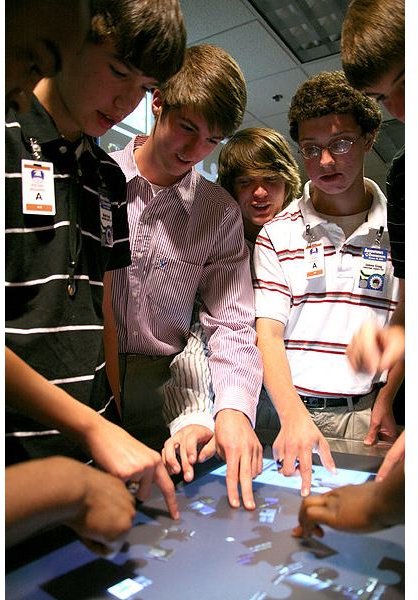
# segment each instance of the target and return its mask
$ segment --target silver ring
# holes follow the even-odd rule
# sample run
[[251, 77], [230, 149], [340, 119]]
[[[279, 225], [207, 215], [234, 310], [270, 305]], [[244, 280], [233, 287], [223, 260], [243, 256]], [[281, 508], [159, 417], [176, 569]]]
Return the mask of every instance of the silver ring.
[[277, 460], [276, 461], [277, 469], [280, 470], [282, 469], [284, 461], [284, 459], [279, 459]]

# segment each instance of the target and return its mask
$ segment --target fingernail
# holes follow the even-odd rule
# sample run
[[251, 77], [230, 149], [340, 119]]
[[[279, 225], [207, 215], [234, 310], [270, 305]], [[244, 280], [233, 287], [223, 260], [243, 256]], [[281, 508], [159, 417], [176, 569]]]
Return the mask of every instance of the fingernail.
[[303, 497], [307, 497], [309, 494], [309, 490], [305, 488], [303, 490], [302, 488], [301, 495]]

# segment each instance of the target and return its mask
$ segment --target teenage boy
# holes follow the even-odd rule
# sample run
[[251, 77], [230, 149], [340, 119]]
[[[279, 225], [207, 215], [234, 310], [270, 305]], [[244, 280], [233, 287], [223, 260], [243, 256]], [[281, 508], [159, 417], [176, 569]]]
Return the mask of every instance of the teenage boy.
[[330, 470], [336, 469], [325, 436], [364, 440], [373, 432], [393, 442], [398, 434], [392, 411], [393, 398], [403, 378], [403, 365], [398, 364], [386, 374], [356, 374], [352, 370], [345, 355], [345, 349], [353, 334], [364, 322], [373, 317], [382, 325], [388, 322], [397, 304], [398, 285], [393, 276], [386, 220], [386, 199], [376, 184], [363, 176], [364, 155], [371, 149], [381, 120], [380, 112], [375, 102], [350, 86], [342, 72], [324, 73], [312, 77], [300, 86], [293, 97], [289, 111], [290, 133], [299, 146], [310, 181], [306, 182], [303, 195], [260, 232], [254, 252], [256, 316], [256, 326], [264, 367], [264, 383], [279, 416], [281, 429], [273, 445], [273, 453], [284, 475], [292, 475], [299, 464], [303, 497], [310, 493], [312, 451], [319, 452], [323, 464]]
[[[242, 213], [245, 239], [251, 255], [257, 235], [264, 224], [268, 222], [297, 196], [300, 188], [300, 181], [297, 164], [287, 142], [281, 134], [271, 128], [247, 128], [237, 132], [223, 145], [219, 155], [218, 174], [218, 183], [234, 197]], [[193, 324], [185, 350], [175, 357], [170, 366], [171, 376], [164, 389], [166, 398], [164, 414], [169, 425], [171, 436], [165, 443], [162, 455], [169, 472], [177, 474], [182, 470], [185, 481], [192, 481], [194, 474], [193, 465], [210, 457], [215, 452], [213, 435], [214, 423], [212, 414], [214, 398], [207, 354], [207, 340], [199, 321]], [[262, 444], [272, 437], [277, 416], [263, 388], [259, 397], [255, 430]]]
[[[139, 443], [109, 420], [118, 419], [107, 378], [103, 342], [104, 320], [111, 338], [110, 270], [130, 262], [126, 211], [124, 178], [118, 167], [93, 141], [134, 109], [149, 87], [170, 76], [180, 67], [184, 55], [185, 34], [178, 3], [168, 0], [161, 3], [121, 0], [117, 2], [93, 2], [90, 34], [77, 55], [66, 61], [55, 78], [42, 80], [36, 89], [29, 112], [21, 115], [9, 112], [6, 125], [6, 319], [7, 366], [6, 460], [9, 464], [31, 458], [62, 454], [86, 460], [89, 454], [103, 468], [120, 477], [139, 481], [138, 498], [148, 495], [153, 477], [165, 494], [172, 516], [177, 514], [174, 488], [157, 454]], [[29, 416], [47, 425], [48, 429], [32, 420]]]
[[212, 151], [223, 138], [232, 134], [242, 121], [246, 103], [246, 86], [241, 70], [229, 54], [220, 48], [209, 45], [188, 47], [182, 69], [173, 77], [153, 92], [152, 109], [156, 121], [150, 137], [135, 137], [124, 150], [113, 154], [125, 174], [131, 247], [133, 258], [132, 265], [115, 273], [113, 284], [113, 301], [118, 330], [120, 352], [123, 423], [127, 430], [159, 451], [169, 435], [162, 413], [163, 395], [162, 388], [170, 376], [170, 364], [174, 356], [183, 350], [190, 330], [194, 299], [198, 291], [202, 300], [200, 320], [209, 339], [210, 367], [215, 395], [215, 433], [218, 453], [226, 460], [228, 497], [232, 506], [239, 506], [238, 483], [240, 483], [244, 505], [253, 509], [252, 478], [262, 469], [262, 450], [253, 429], [262, 376], [261, 360], [255, 341], [253, 297], [247, 247], [244, 242], [242, 220], [238, 206], [225, 190], [200, 176], [193, 167]]
[[[383, 104], [394, 117], [403, 122], [405, 118], [405, 5], [403, 0], [351, 0], [343, 22], [341, 50], [342, 65], [348, 79], [353, 86], [363, 91]], [[403, 431], [386, 455], [374, 481], [360, 486], [344, 486], [330, 493], [304, 499], [300, 508], [299, 519], [300, 526], [296, 530], [297, 535], [324, 535], [319, 523], [344, 530], [366, 532], [404, 521], [405, 483], [404, 467], [405, 449], [405, 435]], [[374, 322], [368, 322], [356, 333], [347, 348], [347, 355], [353, 367], [371, 372], [381, 371], [389, 368], [405, 355], [404, 315], [405, 213], [404, 152], [402, 149], [394, 160], [388, 178], [387, 186], [388, 206], [388, 226], [395, 277], [399, 278], [400, 295], [398, 305], [388, 325], [382, 327]]]
[[15, 0], [5, 4], [5, 103], [6, 112], [12, 105], [15, 110], [25, 110], [29, 108], [31, 95], [36, 83], [43, 77], [52, 77], [59, 71], [63, 63], [76, 51], [80, 48], [88, 32], [90, 19], [89, 3], [84, 0], [61, 0], [58, 8], [56, 0], [33, 0], [29, 3], [24, 0]]

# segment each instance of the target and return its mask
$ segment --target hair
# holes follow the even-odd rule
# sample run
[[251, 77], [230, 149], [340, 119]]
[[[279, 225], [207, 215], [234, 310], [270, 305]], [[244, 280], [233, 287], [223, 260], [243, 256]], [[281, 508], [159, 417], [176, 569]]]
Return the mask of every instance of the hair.
[[275, 130], [270, 128], [255, 127], [241, 130], [235, 133], [221, 149], [218, 160], [218, 183], [234, 196], [234, 186], [236, 178], [243, 175], [256, 176], [263, 176], [280, 175], [285, 183], [285, 200], [283, 208], [291, 201], [298, 196], [301, 183], [297, 164], [293, 156], [289, 145], [285, 138]]
[[204, 117], [210, 131], [218, 127], [225, 138], [229, 136], [242, 124], [247, 98], [247, 94], [244, 76], [237, 62], [224, 49], [212, 45], [202, 44], [187, 48], [183, 65], [179, 72], [159, 87], [163, 101], [160, 119], [165, 118], [170, 110], [187, 108]]
[[382, 117], [380, 110], [376, 101], [366, 96], [361, 92], [353, 88], [348, 82], [342, 70], [332, 72], [322, 72], [307, 80], [298, 87], [291, 101], [288, 117], [291, 137], [294, 141], [299, 142], [299, 123], [308, 119], [320, 117], [330, 114], [351, 114], [361, 128], [363, 133], [376, 133], [380, 125]]
[[163, 82], [173, 75], [180, 69], [183, 62], [186, 43], [186, 31], [178, 0], [91, 0], [92, 17], [89, 40], [97, 44], [102, 43], [109, 38], [114, 42], [119, 59], [139, 70], [148, 77], [153, 77], [159, 82]]
[[405, 0], [352, 0], [349, 5], [343, 23], [341, 41], [341, 58], [344, 71], [349, 82], [358, 89], [363, 89], [377, 83], [391, 68], [404, 59], [405, 55]]

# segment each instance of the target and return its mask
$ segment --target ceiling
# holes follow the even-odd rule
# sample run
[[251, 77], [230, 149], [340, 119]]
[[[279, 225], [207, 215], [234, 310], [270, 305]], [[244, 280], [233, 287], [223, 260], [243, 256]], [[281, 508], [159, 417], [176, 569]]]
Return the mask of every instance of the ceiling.
[[[288, 135], [287, 113], [290, 101], [298, 85], [313, 74], [325, 70], [341, 69], [340, 57], [338, 53], [341, 24], [348, 2], [343, 0], [271, 0], [180, 0], [188, 36], [188, 45], [203, 43], [215, 44], [227, 50], [238, 62], [246, 79], [248, 90], [247, 109], [242, 127], [257, 126], [271, 127], [282, 133], [291, 143], [304, 176], [303, 166], [297, 154], [297, 149]], [[365, 174], [376, 181], [384, 189], [387, 166], [396, 151], [404, 142], [404, 126], [385, 112], [383, 116], [384, 122], [375, 148], [367, 155]], [[212, 179], [219, 149], [204, 161], [203, 169]], [[278, 30], [288, 37], [285, 43], [273, 29], [270, 24], [277, 15], [285, 21]], [[267, 18], [261, 16], [256, 4], [266, 10]], [[295, 53], [288, 45], [292, 39], [295, 43]]]

